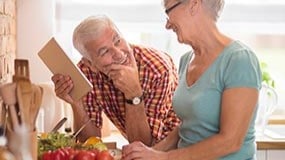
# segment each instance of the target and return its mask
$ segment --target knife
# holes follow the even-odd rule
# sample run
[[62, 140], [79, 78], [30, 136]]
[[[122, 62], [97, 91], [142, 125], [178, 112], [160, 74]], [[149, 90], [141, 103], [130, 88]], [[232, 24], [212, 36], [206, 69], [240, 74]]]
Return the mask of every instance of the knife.
[[66, 121], [68, 119], [65, 117], [59, 121], [51, 131], [52, 132], [57, 132], [58, 130], [58, 128], [59, 130]]
[[80, 127], [77, 131], [72, 134], [72, 137], [75, 138], [76, 138], [79, 133], [84, 129], [91, 120], [90, 118], [89, 120]]

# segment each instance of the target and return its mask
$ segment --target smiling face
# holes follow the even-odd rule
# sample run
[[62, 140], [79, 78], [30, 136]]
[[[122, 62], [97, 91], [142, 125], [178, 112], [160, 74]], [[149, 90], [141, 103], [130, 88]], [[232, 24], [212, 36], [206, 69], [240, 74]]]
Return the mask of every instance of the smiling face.
[[96, 70], [100, 71], [107, 75], [109, 71], [107, 69], [110, 65], [114, 64], [129, 65], [130, 63], [130, 54], [133, 54], [131, 49], [129, 45], [121, 35], [118, 30], [113, 27], [109, 26], [104, 29], [103, 29], [101, 34], [94, 40], [91, 40], [86, 43], [85, 44], [86, 51], [91, 59], [91, 63], [92, 67], [96, 68]]
[[184, 14], [186, 6], [185, 5], [186, 1], [181, 1], [169, 0], [165, 5], [165, 10], [167, 17], [166, 25], [166, 29], [170, 29], [174, 32], [176, 33], [178, 41], [181, 43], [184, 43], [184, 36], [183, 38], [184, 32], [183, 34], [184, 30], [183, 29], [185, 25], [184, 24], [185, 18], [185, 14]]
[[195, 30], [195, 23], [193, 20], [193, 10], [191, 9], [191, 5], [192, 1], [191, 0], [179, 1], [173, 0], [169, 0], [164, 4], [165, 6], [165, 10], [167, 15], [167, 19], [165, 27], [170, 30], [171, 30], [176, 33], [177, 37], [177, 38], [180, 43], [191, 44], [191, 40], [196, 31]]

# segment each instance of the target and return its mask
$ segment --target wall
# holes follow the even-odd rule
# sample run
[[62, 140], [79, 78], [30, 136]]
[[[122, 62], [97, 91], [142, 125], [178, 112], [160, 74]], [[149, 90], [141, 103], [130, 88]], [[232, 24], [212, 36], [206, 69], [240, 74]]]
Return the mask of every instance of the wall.
[[38, 52], [54, 33], [55, 19], [55, 0], [17, 0], [17, 32], [18, 30], [17, 39], [17, 58], [23, 58], [29, 60], [30, 72], [30, 77], [33, 83], [50, 81], [51, 73], [39, 58], [37, 54]]
[[11, 80], [12, 74], [14, 69], [13, 64], [16, 54], [16, 0], [0, 0], [0, 84], [6, 83], [7, 82]]
[[[126, 39], [133, 43], [140, 43], [151, 46], [164, 51], [171, 55], [178, 67], [178, 65], [181, 55], [191, 48], [178, 43], [176, 34], [171, 31], [167, 31], [164, 27], [165, 23], [165, 15], [160, 1], [142, 0], [121, 0], [119, 4], [112, 0], [107, 0], [103, 1], [99, 0], [86, 1], [74, 0], [62, 0], [56, 4], [57, 36], [63, 40], [66, 48], [72, 48], [72, 42], [67, 40], [71, 38], [72, 32], [75, 26], [84, 18], [90, 15], [99, 14], [106, 14], [114, 20]], [[283, 117], [285, 113], [285, 82], [284, 84], [285, 74], [284, 66], [285, 50], [285, 1], [283, 0], [276, 0], [272, 1], [264, 0], [228, 0], [218, 22], [218, 25], [221, 31], [230, 36], [245, 43], [255, 51], [260, 61], [268, 63], [268, 68], [275, 82], [276, 89], [278, 96], [278, 108], [275, 113], [281, 113]], [[73, 58], [75, 62], [80, 58], [75, 50], [70, 49], [69, 56]]]
[[39, 132], [49, 132], [60, 119], [64, 116], [73, 117], [69, 115], [64, 115], [64, 111], [63, 102], [56, 97], [53, 89], [53, 85], [50, 82], [52, 74], [51, 73], [38, 56], [38, 52], [50, 38], [54, 35], [55, 29], [55, 0], [17, 0], [17, 58], [23, 58], [29, 60], [30, 76], [31, 81], [40, 85], [44, 90], [44, 95], [39, 116], [38, 115], [37, 126]]

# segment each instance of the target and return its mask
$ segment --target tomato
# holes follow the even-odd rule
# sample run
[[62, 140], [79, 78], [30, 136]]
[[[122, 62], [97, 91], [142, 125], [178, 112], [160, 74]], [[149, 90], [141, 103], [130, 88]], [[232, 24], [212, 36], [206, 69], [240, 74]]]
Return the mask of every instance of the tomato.
[[79, 151], [72, 148], [64, 148], [65, 151], [68, 152], [68, 160], [73, 160], [73, 159], [75, 156]]
[[114, 160], [114, 159], [111, 155], [108, 150], [104, 150], [100, 152], [96, 155], [96, 160]]
[[97, 149], [95, 148], [87, 151], [94, 153], [95, 154], [95, 158], [96, 156], [100, 151]]
[[43, 152], [42, 159], [43, 160], [54, 160], [54, 156], [52, 151], [48, 151], [44, 153]]
[[93, 153], [89, 151], [83, 150], [79, 151], [74, 157], [73, 160], [95, 160], [96, 155]]
[[69, 160], [68, 154], [66, 153], [61, 149], [58, 149], [53, 152], [54, 156], [54, 158], [53, 156], [54, 160]]
[[58, 149], [63, 153], [63, 159], [65, 160], [69, 160], [69, 158], [70, 154], [68, 149], [70, 148], [60, 148], [62, 149]]

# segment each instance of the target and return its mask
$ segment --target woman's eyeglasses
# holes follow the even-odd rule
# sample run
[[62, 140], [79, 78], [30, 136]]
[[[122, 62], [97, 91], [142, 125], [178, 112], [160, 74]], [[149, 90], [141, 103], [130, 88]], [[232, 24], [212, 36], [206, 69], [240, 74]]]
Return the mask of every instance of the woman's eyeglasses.
[[165, 13], [168, 15], [170, 12], [171, 11], [182, 3], [181, 1], [180, 1], [176, 3], [172, 6], [165, 10]]

